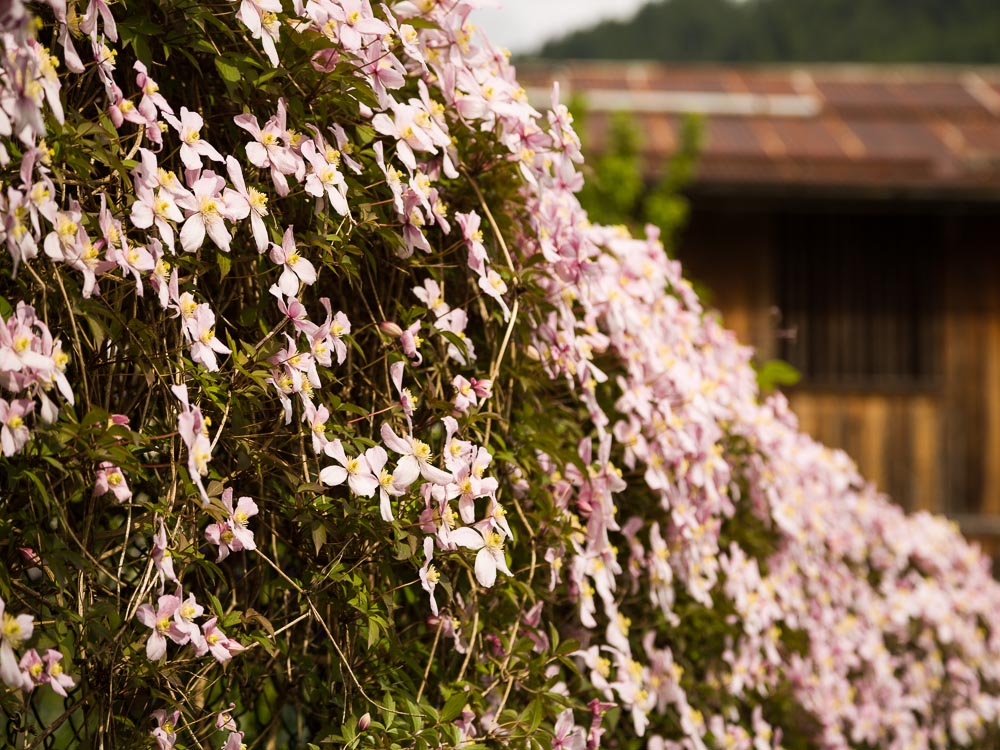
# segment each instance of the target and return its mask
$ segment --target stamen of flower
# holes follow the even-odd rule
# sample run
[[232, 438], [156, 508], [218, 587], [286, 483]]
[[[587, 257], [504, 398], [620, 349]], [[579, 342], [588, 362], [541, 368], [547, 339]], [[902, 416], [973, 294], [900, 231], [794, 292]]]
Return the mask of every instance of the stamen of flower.
[[430, 446], [422, 441], [415, 439], [413, 441], [413, 455], [420, 461], [424, 462], [430, 460], [431, 454]]

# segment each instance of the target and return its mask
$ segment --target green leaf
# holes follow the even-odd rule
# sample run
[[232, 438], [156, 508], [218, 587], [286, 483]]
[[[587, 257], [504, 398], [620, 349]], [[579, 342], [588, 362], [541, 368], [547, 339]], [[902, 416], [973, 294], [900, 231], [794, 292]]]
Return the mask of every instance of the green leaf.
[[797, 369], [787, 362], [779, 359], [770, 359], [757, 367], [757, 381], [762, 393], [768, 393], [782, 386], [793, 386], [801, 380], [801, 374]]
[[217, 264], [220, 270], [220, 279], [224, 279], [230, 271], [232, 266], [232, 258], [228, 253], [220, 252], [216, 255], [217, 260]]
[[451, 722], [461, 714], [467, 703], [468, 697], [465, 692], [459, 691], [452, 695], [446, 702], [444, 706], [441, 710], [440, 718], [441, 722]]
[[239, 68], [222, 58], [218, 57], [215, 60], [215, 65], [222, 78], [229, 83], [238, 83], [243, 77]]

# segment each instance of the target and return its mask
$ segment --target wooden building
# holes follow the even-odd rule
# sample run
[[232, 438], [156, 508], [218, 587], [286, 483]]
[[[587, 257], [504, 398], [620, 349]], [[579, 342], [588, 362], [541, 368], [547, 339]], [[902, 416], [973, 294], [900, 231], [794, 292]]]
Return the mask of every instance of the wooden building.
[[754, 68], [664, 66], [659, 64], [594, 62], [521, 67], [521, 79], [530, 83], [529, 94], [544, 103], [552, 79], [560, 81], [564, 99], [581, 93], [587, 102], [586, 139], [598, 151], [614, 110], [632, 113], [641, 135], [643, 162], [652, 179], [673, 152], [685, 112], [704, 115], [704, 144], [696, 179], [688, 190], [693, 213], [677, 247], [688, 274], [711, 290], [711, 303], [744, 341], [756, 346], [761, 359], [780, 357], [797, 366], [804, 379], [788, 393], [803, 428], [827, 444], [844, 448], [856, 459], [865, 475], [907, 508], [948, 513], [993, 553], [1000, 553], [1000, 70], [976, 68], [894, 68], [849, 66]]

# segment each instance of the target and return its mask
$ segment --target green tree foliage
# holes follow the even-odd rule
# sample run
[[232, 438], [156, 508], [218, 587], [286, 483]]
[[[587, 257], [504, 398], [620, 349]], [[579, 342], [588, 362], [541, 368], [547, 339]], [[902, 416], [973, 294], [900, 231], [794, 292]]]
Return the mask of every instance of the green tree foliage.
[[811, 62], [838, 61], [884, 63], [1000, 63], [1000, 5], [992, 0], [745, 0], [661, 0], [643, 7], [632, 20], [607, 22], [545, 44], [540, 53], [542, 57], [564, 59], [652, 59], [670, 61], [769, 62]]
[[[585, 183], [579, 194], [580, 202], [594, 221], [609, 225], [624, 225], [634, 231], [650, 223], [660, 230], [660, 239], [670, 252], [674, 239], [688, 218], [689, 202], [681, 191], [692, 179], [701, 146], [703, 130], [701, 118], [695, 114], [684, 118], [679, 129], [677, 150], [659, 169], [645, 170], [642, 153], [643, 135], [630, 115], [624, 112], [611, 114], [603, 150], [599, 153], [588, 154]], [[580, 97], [570, 105], [574, 114], [584, 125], [589, 115], [585, 97]]]

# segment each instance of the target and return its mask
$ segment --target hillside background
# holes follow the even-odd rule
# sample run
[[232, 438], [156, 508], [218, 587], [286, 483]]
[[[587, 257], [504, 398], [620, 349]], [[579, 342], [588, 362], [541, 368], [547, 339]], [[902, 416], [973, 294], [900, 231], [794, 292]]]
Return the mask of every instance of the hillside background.
[[644, 6], [631, 20], [605, 22], [545, 44], [537, 54], [546, 59], [650, 59], [670, 61], [762, 62], [967, 63], [1000, 63], [1000, 4], [994, 0], [749, 0], [737, 3], [730, 0], [664, 0]]

